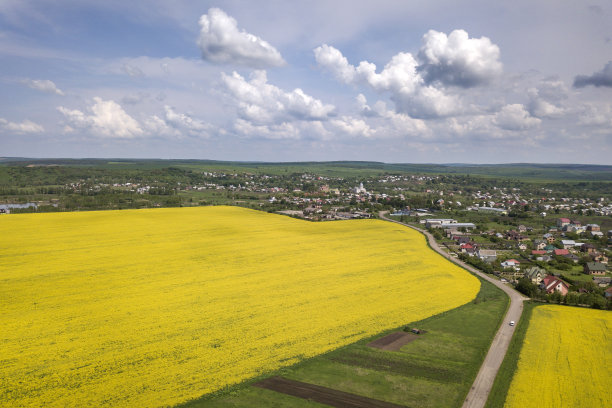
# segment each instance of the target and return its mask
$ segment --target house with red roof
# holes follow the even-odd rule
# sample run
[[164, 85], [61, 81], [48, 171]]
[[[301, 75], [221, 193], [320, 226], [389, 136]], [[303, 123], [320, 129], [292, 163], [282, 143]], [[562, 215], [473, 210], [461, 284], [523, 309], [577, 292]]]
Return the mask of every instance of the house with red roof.
[[567, 218], [558, 218], [557, 221], [557, 227], [559, 228], [563, 228], [563, 227], [571, 224], [571, 220]]
[[554, 255], [558, 256], [562, 256], [569, 255], [569, 250], [567, 249], [556, 249], [553, 251]]
[[569, 285], [557, 277], [552, 275], [548, 275], [543, 278], [540, 284], [540, 288], [545, 291], [549, 294], [556, 292], [558, 292], [562, 295], [566, 295], [569, 290]]
[[466, 253], [472, 256], [473, 255], [474, 255], [476, 250], [476, 246], [474, 244], [470, 243], [465, 243], [460, 245], [461, 251], [462, 253]]

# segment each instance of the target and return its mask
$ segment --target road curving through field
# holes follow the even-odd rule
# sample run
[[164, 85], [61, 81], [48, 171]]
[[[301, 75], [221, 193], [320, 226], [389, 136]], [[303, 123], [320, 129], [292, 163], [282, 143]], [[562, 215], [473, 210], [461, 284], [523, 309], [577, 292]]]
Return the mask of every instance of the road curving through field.
[[506, 354], [516, 326], [510, 326], [508, 322], [513, 321], [517, 324], [522, 314], [523, 308], [523, 301], [528, 299], [512, 288], [491, 277], [475, 268], [457, 259], [452, 257], [446, 252], [442, 250], [434, 238], [430, 233], [422, 229], [386, 217], [387, 211], [383, 211], [379, 213], [381, 219], [400, 224], [416, 230], [425, 235], [431, 248], [447, 259], [493, 284], [505, 292], [510, 298], [510, 305], [502, 323], [495, 336], [488, 352], [473, 384], [464, 402], [462, 408], [480, 408], [485, 406], [487, 400], [497, 373]]

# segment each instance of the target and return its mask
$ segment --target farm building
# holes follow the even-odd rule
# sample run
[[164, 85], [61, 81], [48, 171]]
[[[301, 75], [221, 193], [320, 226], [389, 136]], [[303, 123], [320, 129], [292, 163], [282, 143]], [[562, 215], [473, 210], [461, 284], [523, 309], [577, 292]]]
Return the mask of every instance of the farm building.
[[607, 270], [606, 265], [601, 263], [595, 262], [589, 262], [584, 265], [584, 272], [585, 274], [594, 275], [605, 275]]

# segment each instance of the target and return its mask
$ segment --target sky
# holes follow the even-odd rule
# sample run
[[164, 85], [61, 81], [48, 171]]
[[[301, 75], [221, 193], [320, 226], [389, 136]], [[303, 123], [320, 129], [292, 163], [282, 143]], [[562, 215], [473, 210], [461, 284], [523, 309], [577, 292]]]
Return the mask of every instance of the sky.
[[612, 2], [601, 0], [581, 2], [567, 0], [461, 1], [289, 1], [45, 0], [0, 0], [0, 157], [157, 158], [262, 161], [308, 161], [353, 160], [411, 163], [563, 163], [612, 164]]

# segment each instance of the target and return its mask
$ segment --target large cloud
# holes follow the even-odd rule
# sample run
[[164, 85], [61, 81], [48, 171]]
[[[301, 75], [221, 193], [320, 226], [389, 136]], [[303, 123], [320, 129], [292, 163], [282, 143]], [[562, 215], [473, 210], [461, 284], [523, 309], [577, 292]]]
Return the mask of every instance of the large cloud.
[[260, 38], [243, 30], [238, 29], [236, 20], [217, 8], [210, 8], [208, 13], [201, 16], [199, 22], [201, 28], [198, 43], [204, 59], [216, 63], [226, 63], [237, 64], [255, 68], [271, 66], [283, 66], [285, 62], [280, 54], [272, 45]]
[[510, 104], [503, 107], [494, 117], [494, 123], [501, 128], [506, 130], [517, 131], [526, 130], [540, 125], [541, 121], [539, 118], [532, 117], [522, 104]]
[[445, 94], [442, 90], [426, 84], [417, 70], [418, 63], [410, 53], [398, 53], [385, 66], [381, 72], [377, 73], [375, 64], [365, 61], [360, 62], [357, 67], [351, 65], [338, 49], [325, 44], [314, 50], [315, 58], [318, 64], [329, 71], [340, 81], [347, 84], [367, 85], [378, 92], [389, 92], [398, 112], [407, 113], [414, 117], [423, 118], [450, 115], [460, 110], [460, 102], [454, 97]]
[[128, 139], [140, 136], [144, 133], [140, 125], [136, 120], [126, 113], [120, 105], [111, 100], [105, 101], [98, 97], [94, 97], [94, 104], [90, 107], [91, 115], [78, 110], [71, 110], [61, 106], [57, 108], [65, 117], [68, 123], [69, 129], [73, 129], [90, 130], [97, 134], [112, 138]]
[[416, 118], [428, 118], [449, 116], [463, 112], [464, 108], [459, 98], [448, 93], [446, 87], [455, 86], [466, 88], [487, 83], [501, 73], [502, 65], [499, 60], [499, 48], [487, 38], [471, 39], [464, 30], [455, 30], [448, 35], [431, 29], [423, 38], [424, 43], [416, 58], [410, 53], [401, 52], [395, 55], [378, 74], [376, 64], [364, 60], [356, 66], [351, 65], [338, 49], [325, 44], [314, 49], [315, 58], [319, 66], [329, 71], [340, 81], [346, 84], [367, 85], [377, 92], [389, 92], [398, 112], [408, 114]]
[[308, 95], [298, 88], [289, 93], [267, 82], [267, 76], [265, 71], [254, 71], [251, 75], [249, 81], [234, 71], [232, 75], [222, 74], [222, 80], [225, 87], [228, 92], [238, 104], [239, 113], [242, 118], [252, 122], [261, 124], [270, 123], [280, 123], [295, 120], [325, 120], [334, 115], [335, 107], [324, 103]]
[[420, 63], [419, 69], [428, 83], [439, 82], [445, 85], [451, 85], [463, 87], [471, 87], [486, 83], [497, 76], [502, 72], [502, 65], [499, 60], [500, 54], [499, 47], [491, 42], [488, 37], [470, 38], [465, 30], [454, 30], [448, 36], [444, 33], [431, 30], [423, 36], [424, 44], [420, 50], [418, 56]]
[[40, 125], [29, 120], [25, 120], [19, 123], [9, 121], [3, 118], [0, 118], [0, 130], [7, 130], [11, 132], [22, 134], [31, 133], [40, 133], [44, 131], [44, 127]]
[[47, 93], [52, 93], [63, 96], [64, 92], [58, 88], [54, 82], [50, 80], [40, 80], [26, 79], [21, 82], [29, 87], [36, 90]]
[[598, 87], [612, 87], [612, 61], [609, 61], [600, 72], [596, 72], [589, 76], [581, 75], [576, 76], [573, 85], [575, 87], [585, 87], [591, 85]]

